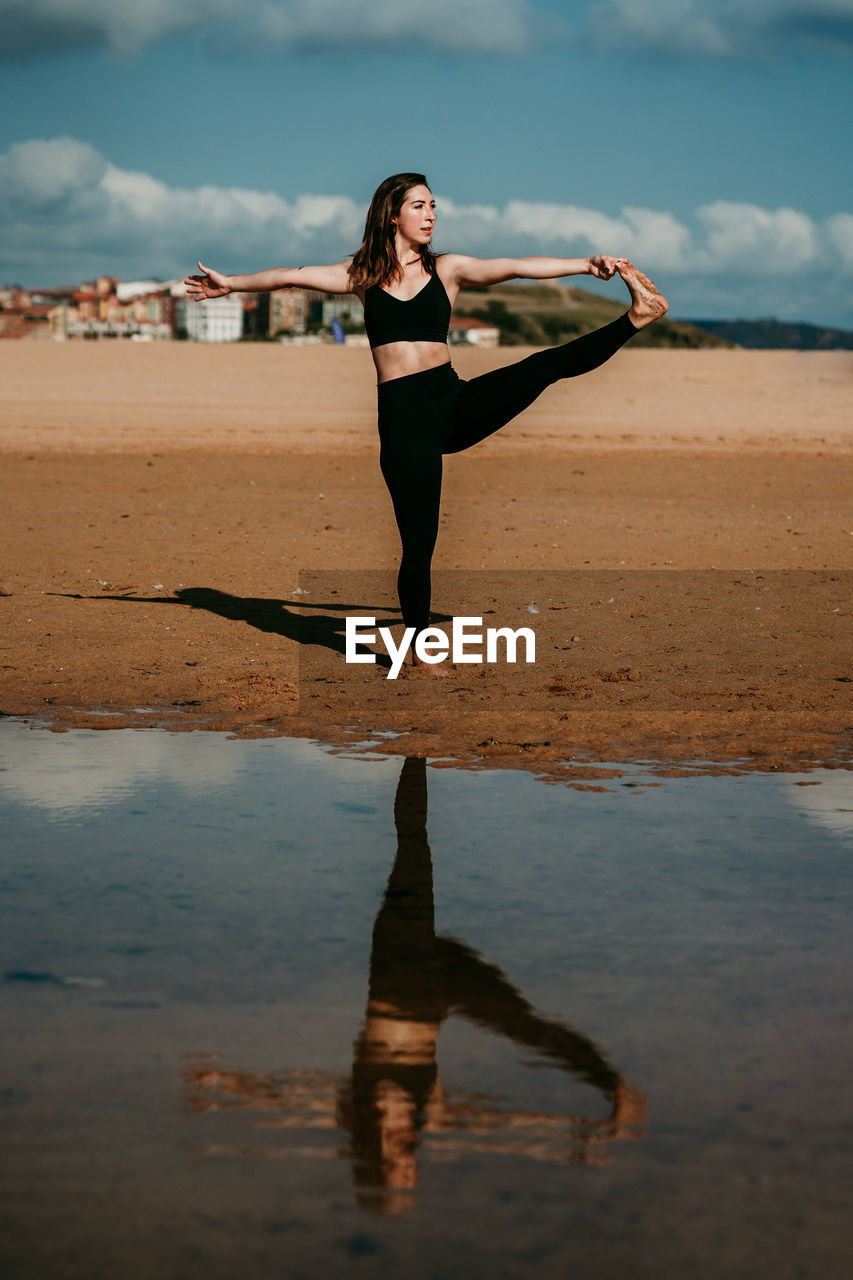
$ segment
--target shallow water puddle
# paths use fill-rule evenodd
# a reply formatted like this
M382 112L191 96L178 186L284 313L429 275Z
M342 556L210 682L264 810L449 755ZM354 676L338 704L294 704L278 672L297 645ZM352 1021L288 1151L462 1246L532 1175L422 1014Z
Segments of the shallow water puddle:
M10 721L0 724L3 1067L0 1088L4 1135L1 1258L12 1276L386 1276L563 1275L580 1267L601 1276L838 1276L848 1252L853 1106L849 1093L853 787L848 771L668 778L636 765L594 790L546 784L527 773L433 767L421 760L331 752L307 741L139 731L52 733Z

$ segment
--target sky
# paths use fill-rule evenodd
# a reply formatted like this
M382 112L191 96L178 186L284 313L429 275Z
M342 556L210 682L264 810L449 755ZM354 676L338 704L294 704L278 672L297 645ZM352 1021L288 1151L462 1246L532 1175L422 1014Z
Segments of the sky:
M853 0L487 0L0 0L0 281L32 287L71 284L103 273L128 279L183 277L199 259L228 273L340 260L358 247L370 193L387 174L402 171L424 172L439 203L434 248L482 257L627 255L656 280L678 318L780 318L853 329Z

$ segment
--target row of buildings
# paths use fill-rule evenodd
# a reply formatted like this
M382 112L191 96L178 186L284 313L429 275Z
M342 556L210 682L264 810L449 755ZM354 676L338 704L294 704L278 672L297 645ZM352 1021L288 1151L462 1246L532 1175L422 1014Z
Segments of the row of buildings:
M189 301L183 281L120 281L115 277L103 276L75 287L30 291L14 286L0 288L0 339L41 335L60 340L74 339L127 338L139 341L185 339L202 342L231 342L246 339L302 342L343 340L354 345L366 345L361 302L351 295L330 295L309 290L289 289L272 293L231 295L217 300ZM499 330L479 320L454 317L451 321L450 342L498 346Z

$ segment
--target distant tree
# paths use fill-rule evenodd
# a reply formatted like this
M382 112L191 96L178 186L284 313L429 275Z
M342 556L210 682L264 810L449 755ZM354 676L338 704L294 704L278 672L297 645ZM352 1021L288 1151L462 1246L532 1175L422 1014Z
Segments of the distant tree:
M509 310L504 302L496 299L490 299L485 307L470 310L463 314L478 319L498 328L500 345L541 345L543 340L543 332L536 323L526 316Z
M548 312L537 316L537 321L550 345L564 343L590 330L591 326L575 316L561 312Z

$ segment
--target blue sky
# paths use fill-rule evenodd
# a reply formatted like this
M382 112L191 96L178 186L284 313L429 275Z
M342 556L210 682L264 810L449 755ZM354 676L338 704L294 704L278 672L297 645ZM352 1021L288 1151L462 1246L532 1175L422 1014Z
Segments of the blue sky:
M368 196L385 175L405 168L425 171L439 202L438 249L490 255L624 253L653 275L681 317L775 316L853 328L853 156L849 136L853 91L853 0L602 0L431 0L0 0L0 63L5 107L0 125L0 280L35 285L69 283L102 272L128 277L184 275L198 256L228 272L340 259L357 246Z

